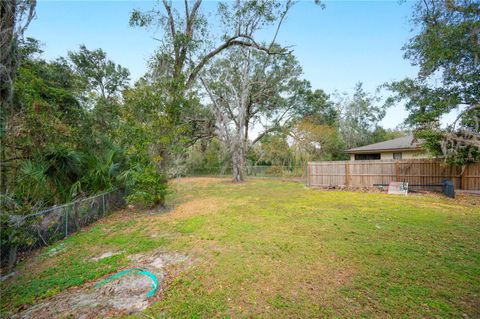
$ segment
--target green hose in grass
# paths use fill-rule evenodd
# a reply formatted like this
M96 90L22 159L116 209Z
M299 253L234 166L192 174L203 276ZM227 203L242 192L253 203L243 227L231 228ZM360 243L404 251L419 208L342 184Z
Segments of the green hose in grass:
M156 275L142 268L134 267L136 268L132 268L124 270L118 273L111 276L95 285L96 289L97 288L102 285L120 277L121 277L130 273L134 273L149 276L153 282L151 286L152 289L147 293L147 297L151 297L155 294L158 289L158 281Z

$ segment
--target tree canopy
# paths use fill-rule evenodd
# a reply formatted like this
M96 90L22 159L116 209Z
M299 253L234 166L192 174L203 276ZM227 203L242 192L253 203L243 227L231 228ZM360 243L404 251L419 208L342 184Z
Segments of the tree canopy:
M404 46L405 58L420 68L417 77L413 79L408 79L388 84L389 88L396 94L389 102L405 101L410 114L406 122L416 130L416 135L426 140L426 145L432 154L445 156L448 161L459 164L480 159L480 67L480 4L475 1L430 1L417 1L412 19L417 34ZM454 114L455 120L442 128L442 117L449 114Z

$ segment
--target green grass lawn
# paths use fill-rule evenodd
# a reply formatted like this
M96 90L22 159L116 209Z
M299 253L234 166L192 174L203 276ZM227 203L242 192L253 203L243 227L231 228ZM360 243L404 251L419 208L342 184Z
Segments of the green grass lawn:
M428 196L409 196L313 190L296 183L259 179L236 185L225 180L207 179L187 179L173 184L176 191L169 200L176 205L170 212L159 214L131 209L120 211L102 220L91 227L55 245L61 248L57 254L49 255L50 246L18 266L17 276L2 284L2 308L5 313L18 310L73 286L79 286L129 265L128 255L162 249L189 255L193 263L172 279L162 296L138 317L219 318L286 318L349 318L353 317L378 318L476 318L480 317L480 207L478 203ZM118 255L96 261L91 258L107 251L120 251Z

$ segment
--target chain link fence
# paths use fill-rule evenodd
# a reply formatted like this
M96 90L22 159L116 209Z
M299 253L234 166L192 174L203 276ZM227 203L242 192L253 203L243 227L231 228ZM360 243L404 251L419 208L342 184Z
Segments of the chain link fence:
M292 178L299 179L305 178L305 167L286 166L264 165L258 165L256 166L246 166L245 171L247 176L256 177L288 178ZM186 175L189 176L232 176L232 171L231 167L225 166L212 166L208 167L195 168L187 170Z
M119 190L114 190L65 204L44 209L28 215L16 215L10 216L9 229L10 232L8 240L2 247L2 265L11 268L16 260L18 252L27 252L43 246L49 245L74 233L105 216L110 212L125 205L125 193Z

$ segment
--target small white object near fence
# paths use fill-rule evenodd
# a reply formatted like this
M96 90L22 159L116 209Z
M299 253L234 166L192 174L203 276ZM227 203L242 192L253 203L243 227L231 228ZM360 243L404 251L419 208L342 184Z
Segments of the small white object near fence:
M408 191L408 183L404 182L390 182L388 188L388 194L394 194L407 195Z

